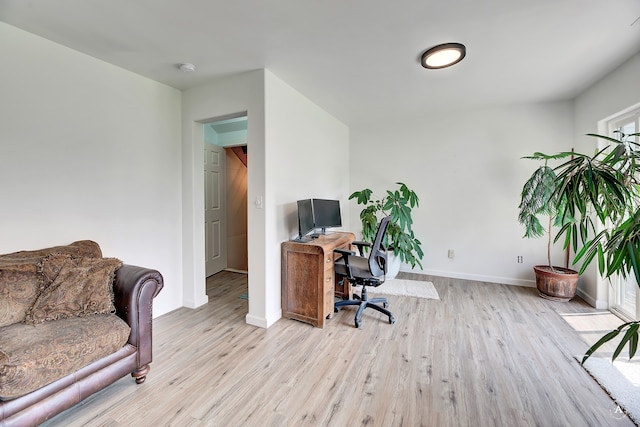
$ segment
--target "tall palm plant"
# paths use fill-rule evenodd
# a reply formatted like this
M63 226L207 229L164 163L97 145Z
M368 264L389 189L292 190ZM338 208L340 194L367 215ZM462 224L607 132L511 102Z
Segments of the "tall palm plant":
M532 156L524 157L528 159L543 160L544 164L538 168L534 172L524 185L521 194L520 210L518 219L525 229L525 238L532 238L547 235L547 264L550 270L554 271L551 259L552 235L552 226L560 227L565 223L570 221L565 212L566 200L561 198L557 190L557 176L553 168L548 165L549 159L562 158L557 156L548 156L541 153L536 153ZM540 215L548 217L548 229L544 228L540 220Z
M553 181L553 199L561 216L562 225L555 237L555 241L563 240L565 248L571 246L576 254L574 263L581 264L580 274L596 259L600 274L608 278L615 275L627 276L633 274L640 284L640 213L638 209L640 202L640 146L635 140L640 133L626 134L618 131L618 138L595 134L587 135L602 139L609 145L591 155L572 152L564 152L553 155L537 153L532 157L546 160L564 160L562 164L553 168L556 175ZM639 338L640 321L633 321L624 324L605 335L588 350L583 358L582 363L601 346L625 332L613 354L614 360L628 343L630 358L636 354Z

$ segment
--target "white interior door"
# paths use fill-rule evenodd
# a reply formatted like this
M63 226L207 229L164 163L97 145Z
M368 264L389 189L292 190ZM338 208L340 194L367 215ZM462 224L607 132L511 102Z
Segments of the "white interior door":
M216 273L226 268L227 261L226 244L226 217L225 164L226 156L224 148L205 142L204 147L205 203L205 268L207 277Z

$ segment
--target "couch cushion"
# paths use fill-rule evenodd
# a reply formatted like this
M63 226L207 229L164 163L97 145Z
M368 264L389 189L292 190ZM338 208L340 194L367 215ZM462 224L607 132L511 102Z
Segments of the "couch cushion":
M108 314L83 317L76 317L33 325L18 323L0 328L0 399L6 400L26 394L67 375L122 348L127 342L130 332L129 326L116 315Z
M20 263L11 265L0 265L0 327L23 321L27 311L33 304L38 294L38 291L41 280L41 276L38 270L38 265L33 263Z
M53 253L67 254L85 257L90 257L99 258L103 256L100 247L95 241L87 240L74 242L68 245L51 247L47 248L30 251L21 251L8 254L4 254L0 255L0 265L27 263L38 263L46 256Z
M59 246L31 251L23 251L0 255L0 327L23 321L27 311L33 304L38 294L38 287L43 285L41 273L37 270L43 258L52 253L70 254L78 256L94 257L98 258L102 256L99 245L95 242L88 240L74 242L65 246Z
M113 301L113 280L115 272L122 264L120 260L113 258L90 258L56 254L51 254L43 259L41 266L41 272L45 283L31 308L27 310L24 323L37 323L64 318L97 314L115 313L115 307Z

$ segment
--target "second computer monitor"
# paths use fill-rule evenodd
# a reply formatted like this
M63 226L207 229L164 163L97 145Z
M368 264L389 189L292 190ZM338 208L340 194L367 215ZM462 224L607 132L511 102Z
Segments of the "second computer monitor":
M314 230L315 226L314 222L313 207L311 199L306 199L297 201L298 215L299 235L300 240L309 233Z
M342 225L341 219L340 204L339 200L317 199L312 199L314 221L315 225L315 228L320 228L323 235L326 232L326 228L341 227Z

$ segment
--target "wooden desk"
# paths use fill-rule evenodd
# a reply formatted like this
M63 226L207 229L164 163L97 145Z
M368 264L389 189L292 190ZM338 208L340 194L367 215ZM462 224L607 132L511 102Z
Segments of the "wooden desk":
M282 293L281 300L283 317L299 320L323 328L325 319L333 314L334 292L342 296L349 297L349 289L335 289L334 256L333 250L339 248L350 250L351 243L355 238L354 233L342 232L336 232L329 234L323 235L308 243L301 243L289 241L282 243L281 270Z

